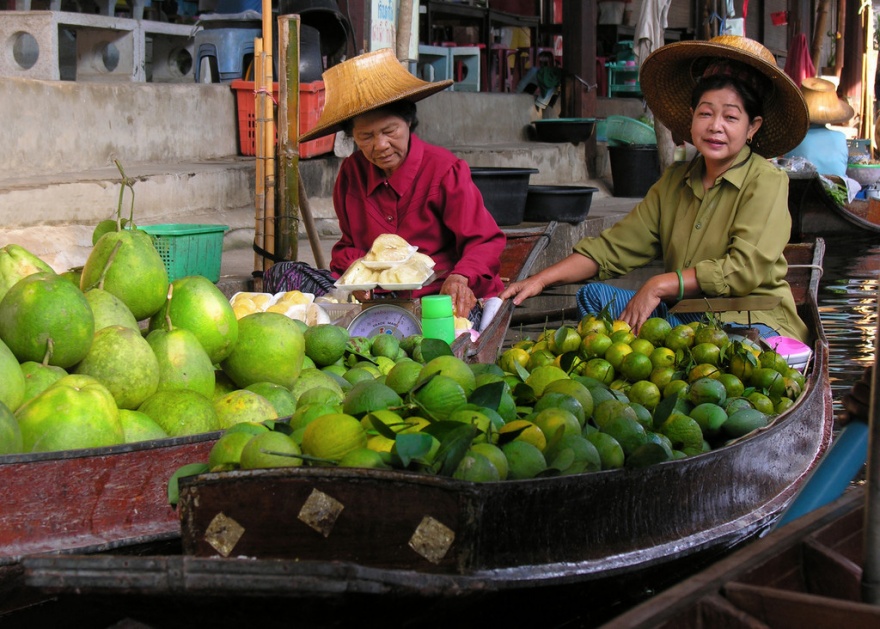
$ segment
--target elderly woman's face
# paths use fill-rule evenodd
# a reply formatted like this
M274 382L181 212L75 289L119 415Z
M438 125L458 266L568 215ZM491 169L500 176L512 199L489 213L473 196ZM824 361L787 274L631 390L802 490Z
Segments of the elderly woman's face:
M692 139L696 148L706 160L718 163L731 162L747 142L760 128L762 120L759 116L750 122L741 95L729 86L721 89L705 91L693 113L691 128Z
M409 123L399 116L381 110L364 113L354 118L352 132L353 139L360 150L369 161L384 171L389 176L402 164L408 152L410 136L410 130Z

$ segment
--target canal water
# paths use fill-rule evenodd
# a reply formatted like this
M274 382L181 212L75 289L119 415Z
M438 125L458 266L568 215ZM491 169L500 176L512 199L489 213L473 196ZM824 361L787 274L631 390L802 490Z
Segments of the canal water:
M861 376L866 366L873 363L875 356L875 342L878 320L878 276L880 272L880 239L875 236L842 237L826 238L826 249L818 296L820 315L828 340L830 353L829 369L835 413L842 411L841 398Z

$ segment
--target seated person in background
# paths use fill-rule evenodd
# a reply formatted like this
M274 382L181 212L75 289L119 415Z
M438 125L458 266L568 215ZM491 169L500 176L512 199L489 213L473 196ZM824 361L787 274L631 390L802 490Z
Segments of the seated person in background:
M744 37L725 35L706 41L686 41L661 47L644 61L641 74L644 97L656 118L669 128L674 137L687 139L699 152L692 161L673 163L629 214L597 237L580 239L571 255L527 279L510 285L500 296L517 304L553 285L614 278L660 258L665 271L647 280L636 292L598 282L586 284L576 294L580 316L598 313L608 304L610 317L623 320L637 333L648 317L664 317L673 325L700 320L701 314L668 315L667 302L699 297L779 296L781 304L767 311L721 313L720 320L744 327L750 319L763 337L782 334L805 342L808 330L797 313L791 289L785 279L787 264L783 252L790 235L787 176L766 159L786 152L801 141L809 124L807 107L796 85L777 65L774 56L763 45Z
M302 284L304 277L324 276L324 293L332 289L332 282L369 251L375 239L384 233L396 234L433 259L438 280L413 293L413 297L438 293L451 295L456 316L470 318L477 328L481 300L498 296L503 287L499 274L501 255L507 239L483 203L481 193L472 180L468 164L445 149L426 143L413 133L418 124L415 102L450 86L451 80L429 83L414 77L402 67L389 48L348 59L323 73L326 93L325 106L316 126L299 139L305 141L343 130L353 137L357 150L343 161L334 188L333 201L342 236L332 249L330 271L310 269L300 262L278 262L263 275L267 292L297 289L322 294L320 285Z
M848 122L854 115L853 108L837 96L834 84L821 78L809 77L803 80L801 90L808 107L810 119L810 126L804 139L797 147L785 154L785 157L802 157L814 165L819 175L834 175L845 180L849 154L846 137L843 132L827 128L827 124L842 124Z

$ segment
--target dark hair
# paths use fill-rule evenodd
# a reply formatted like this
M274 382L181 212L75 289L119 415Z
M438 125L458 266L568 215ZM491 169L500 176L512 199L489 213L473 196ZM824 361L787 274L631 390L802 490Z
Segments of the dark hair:
M409 124L410 132L415 131L418 125L417 108L415 103L406 99L393 102L368 111L375 112L382 112L399 117ZM350 118L341 123L342 129L347 136L351 136L353 131L354 118Z
M712 74L699 79L693 90L691 101L691 108L696 109L701 99L706 92L725 88L731 88L742 98L745 110L751 122L757 117L764 117L764 99L760 90L755 88L746 81L741 80L735 76L724 74ZM758 73L753 72L756 78ZM765 79L762 75L759 79ZM768 93L765 89L763 93ZM772 87L767 86L770 90Z

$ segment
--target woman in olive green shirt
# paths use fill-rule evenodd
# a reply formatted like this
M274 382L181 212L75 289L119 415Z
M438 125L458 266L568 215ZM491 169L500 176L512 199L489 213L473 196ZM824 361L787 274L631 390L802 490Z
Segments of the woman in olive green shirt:
M784 153L799 143L808 128L808 112L799 88L777 67L772 54L755 41L735 36L719 36L708 42L681 42L660 48L642 64L641 82L645 97L655 116L670 128L675 138L691 141L699 153L691 162L672 165L641 201L624 219L595 238L585 238L575 245L573 254L524 281L514 283L500 295L518 303L552 285L577 282L596 277L601 280L612 279L661 257L665 272L651 278L635 293L595 283L584 286L577 296L581 315L600 310L612 295L616 298L610 309L612 316L628 323L636 333L647 318L660 315L674 324L701 318L697 315L669 316L665 302L699 295L726 297L753 295L781 296L782 302L773 310L752 312L750 316L765 337L780 334L806 341L807 329L797 314L790 288L785 279L787 264L782 254L790 233L790 218L787 205L788 183L786 174L772 166L766 158ZM721 313L723 322L746 324L747 313Z

